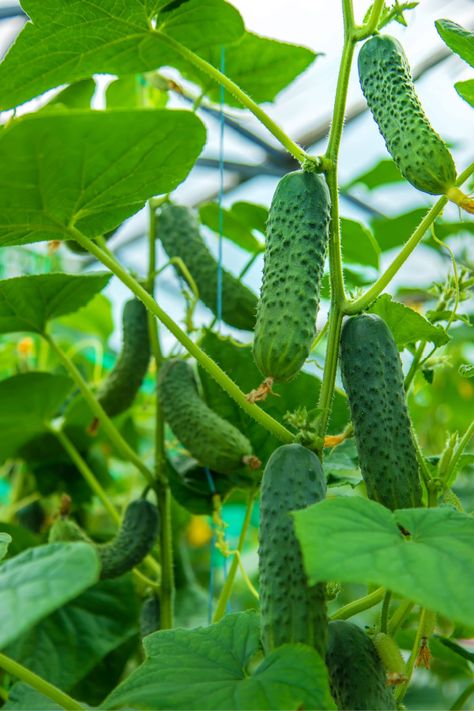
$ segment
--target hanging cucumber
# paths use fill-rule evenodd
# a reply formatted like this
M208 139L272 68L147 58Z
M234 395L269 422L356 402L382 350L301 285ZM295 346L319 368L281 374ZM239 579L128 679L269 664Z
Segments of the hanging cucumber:
M403 372L398 350L390 330L381 318L373 314L363 314L346 320L342 330L340 355L343 384L348 396L360 466L369 497L392 509L422 506L422 496L417 458L405 398Z
M131 406L145 377L150 362L150 348L147 311L142 302L134 298L125 303L122 320L123 326L123 340L120 354L114 367L103 384L98 394L98 399L107 414L112 417L120 414Z
M230 474L247 464L256 469L260 463L252 454L251 445L247 438L232 425L209 408L200 396L194 371L188 362L177 359L166 361L160 370L158 380L158 396L164 417L176 437L195 459L204 466L223 474Z
M216 316L218 267L216 260L208 249L201 235L198 219L194 211L185 206L165 204L161 209L157 219L157 234L169 258L179 257L184 262L196 284L201 300ZM252 330L254 326L257 301L256 296L239 280L226 270L222 270L222 318L229 325L239 329ZM177 276L183 277L181 271L176 267Z
M418 189L424 192L436 195L445 195L451 200L470 212L474 212L474 199L467 197L456 185L456 168L452 157L446 145L439 135L435 132L423 110L413 84L410 68L402 46L395 38L387 35L375 35L365 42L360 52L358 62L360 82L365 98L389 151L403 176Z
M89 543L95 548L101 563L101 579L114 578L120 576L129 571L141 562L151 550L157 538L159 526L159 516L157 507L144 499L139 499L130 503L126 510L118 533L112 540L104 544L96 544L87 535L74 521L66 517L61 517L56 520L50 530L49 537L49 542L65 541L84 541Z
M330 212L330 197L324 178L317 174L295 171L284 176L279 182L270 207L267 225L267 240L264 263L263 280L258 304L253 353L256 364L271 388L272 382L287 381L297 375L309 353L316 331L316 318L319 305L320 288L329 236Z
M286 643L300 642L313 646L324 659L327 637L327 622L324 584L308 585L299 544L294 532L294 525L290 512L303 508L323 499L326 491L326 480L319 460L313 452L298 444L282 445L273 452L265 468L262 483L260 506L259 571L263 647L266 654L276 647Z
M392 692L386 683L385 670L372 641L361 629L354 624L346 621L337 620L329 623L329 634L326 664L328 668L331 692L339 710L384 711L396 710L396 704Z
M393 686L405 683L408 679L406 672L406 665L402 655L398 646L394 639L386 633L378 632L373 638L373 643L386 672L387 685Z

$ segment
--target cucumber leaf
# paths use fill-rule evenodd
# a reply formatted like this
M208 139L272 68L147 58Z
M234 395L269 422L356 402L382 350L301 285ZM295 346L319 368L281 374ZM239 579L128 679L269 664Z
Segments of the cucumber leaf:
M341 225L343 253L345 262L367 265L378 269L379 265L379 261L380 249L374 237L369 228L362 224L354 220L346 218L341 218Z
M222 208L221 219L219 212L219 207L217 203L205 203L199 207L199 215L201 222L207 226L216 233L220 234L220 221L222 218L222 234L243 249L251 253L260 252L263 248L263 244L253 233L253 226L247 222L232 209Z
M0 560L2 560L5 556L7 552L9 544L13 541L10 535L4 532L0 532Z
M344 186L343 191L355 185L362 184L368 189L373 190L384 185L405 181L394 161L390 159L383 159L368 170L354 178Z
M399 350L401 350L409 344L417 342L422 340L431 342L438 347L447 343L451 339L446 331L440 326L436 326L429 322L425 317L401 303L393 301L391 295L387 294L383 294L374 303L369 310L370 312L378 315L387 323L394 337L396 343Z
M108 696L100 708L112 709L124 706L130 708L176 708L238 711L310 709L336 709L330 694L326 667L314 649L302 644L283 645L261 661L259 615L253 611L227 615L220 623L192 630L176 629L151 634L144 639L146 661Z
M457 54L472 67L474 67L474 33L464 28L460 25L448 19L440 19L435 22L436 29L443 40L452 51Z
M383 586L393 592L439 613L456 622L470 624L474 616L474 598L471 593L474 585L474 570L472 566L472 552L474 544L474 519L449 507L430 509L403 509L392 512L378 503L357 497L335 497L294 513L296 533L301 545L305 566L310 582L333 580L341 582Z
M474 79L468 79L470 80L461 81L454 84L455 88L458 94L467 102L474 107Z

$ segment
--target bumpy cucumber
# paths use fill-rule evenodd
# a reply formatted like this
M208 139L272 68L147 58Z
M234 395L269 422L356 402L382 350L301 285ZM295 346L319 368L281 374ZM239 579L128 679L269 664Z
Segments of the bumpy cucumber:
M140 633L142 638L160 629L160 602L158 597L152 595L143 601L140 614Z
M320 289L329 234L330 212L330 197L324 178L317 174L295 171L284 176L279 182L271 204L267 226L267 242L264 261L263 279L258 307L253 352L256 364L264 376L275 381L288 381L298 373L309 353L315 335Z
M349 622L338 620L329 623L329 637L326 658L332 695L340 711L349 710L385 711L397 709L392 692L386 683L385 670L372 641L361 629L354 624Z
M391 509L422 506L418 464L405 400L403 372L398 351L390 330L381 318L373 314L363 314L346 320L342 330L340 356L343 383L348 396L361 472L367 487L368 496Z
M399 648L394 639L387 634L379 631L373 638L373 643L386 672L387 683L390 685L397 685L405 682L408 678L406 674L406 665Z
M112 417L120 414L130 407L134 400L145 377L150 362L150 348L147 311L142 302L134 298L126 302L123 312L123 341L120 354L114 367L103 384L98 394L98 400L108 415Z
M160 369L158 381L158 396L164 417L176 437L195 459L203 465L223 474L230 474L245 465L244 457L251 456L251 443L234 426L211 410L199 395L197 382L191 365L183 360L174 359L165 363Z
M282 445L273 452L265 468L262 483L260 506L259 567L260 593L262 628L262 640L265 653L284 643L300 642L313 646L324 657L327 639L327 622L324 584L308 585L299 544L294 532L294 524L289 512L303 508L323 499L326 491L326 482L319 459L314 453L298 444Z
M157 220L157 233L169 258L179 257L184 262L196 284L201 301L216 315L217 293L217 263L201 236L199 223L195 212L186 206L167 204L162 207ZM239 329L252 330L254 327L257 302L256 296L249 289L230 273L223 269L222 274L222 318L226 323ZM178 267L174 268L180 278L184 277Z
M364 95L389 151L403 176L419 190L432 194L446 194L453 187L456 180L456 167L447 146L431 126L424 112L414 88L409 65L401 45L395 38L385 35L376 35L369 39L361 49L358 62L360 82Z
M139 499L130 503L125 512L121 526L116 536L106 544L96 544L87 535L74 521L64 517L57 519L49 531L49 542L66 541L84 541L91 544L95 548L101 563L101 579L115 578L127 572L140 563L149 552L154 544L158 534L159 522L159 516L157 508L149 502L143 499Z

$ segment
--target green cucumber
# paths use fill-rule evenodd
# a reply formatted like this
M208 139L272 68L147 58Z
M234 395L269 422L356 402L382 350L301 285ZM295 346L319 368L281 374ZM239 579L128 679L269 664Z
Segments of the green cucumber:
M465 196L460 189L455 186L456 178L456 168L448 147L432 127L421 105L412 80L410 68L402 46L395 38L387 35L375 35L365 42L359 54L358 64L361 87L368 105L384 139L388 150L403 176L418 189L429 194L446 195L457 204L471 212L474 208L474 201Z
M300 642L314 647L324 659L327 639L327 622L324 584L308 585L301 552L294 530L294 524L290 512L304 508L323 499L326 491L326 481L319 459L313 452L298 444L282 445L273 452L265 468L262 483L260 505L259 566L260 594L262 629L262 641L265 653L270 653L275 647L287 643Z
M198 289L200 300L217 316L218 264L207 247L200 232L199 221L194 211L188 207L166 203L161 209L157 219L157 234L169 258L180 258L186 266ZM222 319L229 325L239 329L250 330L254 329L257 301L256 296L238 279L224 269L222 269ZM183 278L182 272L174 265L178 277Z
M384 711L397 709L394 697L386 682L385 670L373 642L361 629L351 622L337 620L329 623L329 637L326 658L332 695L339 710Z
M192 367L188 362L178 359L173 359L166 362L160 369L158 380L158 396L163 415L175 436L197 461L204 466L223 474L230 474L243 467L251 456L252 450L249 440L232 425L209 408L199 394L197 381Z
M342 328L340 355L342 379L349 401L360 466L369 497L391 509L422 506L422 496L416 452L405 400L404 381L400 357L390 329L379 316L372 314L363 314L347 320Z
M147 373L151 353L149 337L147 311L142 302L134 298L126 302L123 312L123 341L120 354L114 367L99 390L98 399L107 414L111 417L119 415L131 406Z
M386 633L382 632L378 632L373 638L373 643L386 672L387 683L392 686L399 685L409 680L406 673L406 665L400 650L394 639Z
M300 171L295 171L284 176L279 182L270 207L267 225L267 237L262 286L258 304L253 353L256 364L265 378L278 382L290 381L298 372L309 354L316 331L316 318L319 305L320 288L329 236L330 212L330 197L324 178L317 174Z

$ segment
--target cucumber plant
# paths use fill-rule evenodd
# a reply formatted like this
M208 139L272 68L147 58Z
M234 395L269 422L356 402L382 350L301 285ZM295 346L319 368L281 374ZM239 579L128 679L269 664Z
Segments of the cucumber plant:
M472 552L472 425L465 413L473 393L468 343L472 312L473 268L464 236L473 230L468 214L474 203L468 193L474 165L456 169L462 121L452 120L449 146L433 128L417 94L403 44L384 32L393 19L405 25L414 3L367 1L367 16L356 21L352 0L342 0L344 39L324 153L316 155L291 138L263 107L315 60L313 51L246 32L237 7L225 0L81 3L28 1L29 21L0 64L0 107L13 112L0 131L0 243L15 274L22 263L31 275L0 280L0 330L5 347L0 358L0 505L0 646L0 708L46 708L301 709L385 709L430 707L465 708L473 691L470 653L456 641L473 636L472 571L466 551ZM357 51L360 83L372 132L383 136L390 157L345 185L338 179L341 158L354 165L350 141L341 149L350 76ZM221 126L248 137L250 129L229 113L246 108L282 150L253 135L269 159L237 165L221 139L219 156L199 157L217 111ZM231 239L246 257L239 270L220 249L217 258L188 198L205 190L204 170L215 165L221 170L220 201L209 210L222 239ZM206 329L196 329L188 311L177 319L170 309L163 272L170 263L215 318ZM111 332L110 302L101 294L112 274L130 294L123 310L122 347L115 366L98 388L104 351ZM401 268L427 235L425 249L437 250L448 273L444 282L412 289ZM389 217L379 214L369 192L395 181L415 187L420 203L413 211L396 214L392 192ZM276 185L268 207L243 200L226 205L230 172L261 177L262 196L272 180ZM116 230L146 205L146 243L132 273ZM450 20L438 20L436 29L455 53L472 64L472 33ZM84 274L68 274L62 242L83 262ZM344 213L343 194L369 217L358 223ZM439 111L450 111L450 102L434 83ZM459 95L472 104L470 81L457 83ZM100 74L114 75L102 100ZM49 249L28 250L29 243L47 241ZM54 100L45 93L67 84ZM314 97L326 100L323 82ZM390 262L385 252L400 247ZM140 408L131 408L140 390Z

